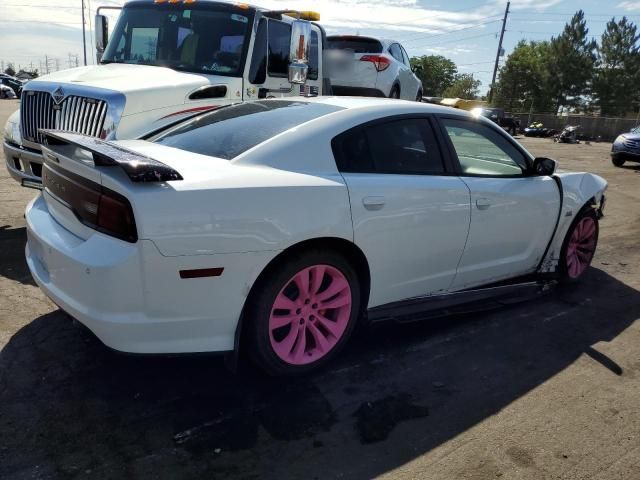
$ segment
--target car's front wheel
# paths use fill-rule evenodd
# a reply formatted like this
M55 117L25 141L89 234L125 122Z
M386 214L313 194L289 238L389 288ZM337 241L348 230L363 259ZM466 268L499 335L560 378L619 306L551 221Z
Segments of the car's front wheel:
M619 157L612 157L612 161L613 165L617 167L621 167L625 164L625 160Z
M248 310L250 356L259 367L274 375L287 375L305 373L326 363L339 352L348 340L360 313L360 289L357 272L343 256L330 250L325 252L313 250L299 254L294 254L280 262L261 280L252 296Z
M584 273L590 265L596 250L599 232L599 225L597 213L592 207L589 206L582 209L573 221L565 238L561 251L561 255L559 267L560 277L561 281L568 282L572 282L578 280Z

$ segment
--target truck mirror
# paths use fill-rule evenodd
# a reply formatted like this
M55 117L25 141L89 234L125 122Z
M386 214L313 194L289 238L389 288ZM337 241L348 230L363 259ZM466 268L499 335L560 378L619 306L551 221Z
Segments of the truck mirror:
M290 63L289 68L289 82L295 84L302 84L306 83L308 71L309 50L311 31L311 25L308 21L296 20L292 22L290 50L289 59Z
M97 14L95 17L94 28L95 26L95 37L98 62L99 63L102 55L107 45L108 39L108 19L105 15Z

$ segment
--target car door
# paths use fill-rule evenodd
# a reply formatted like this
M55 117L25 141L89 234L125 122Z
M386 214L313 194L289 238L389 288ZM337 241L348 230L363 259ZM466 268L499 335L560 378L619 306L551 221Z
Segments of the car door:
M376 121L352 129L335 138L332 144L337 163L348 187L350 199L355 243L362 249L368 260L371 274L370 307L408 298L440 292L447 289L455 276L456 268L464 249L470 218L470 198L468 188L460 178L447 171L429 119L425 117L396 117Z
M264 18L259 19L245 80L244 98L248 99L277 97L302 94L305 87L295 85L292 91L288 78L289 59L291 35L291 27L290 23ZM312 30L310 38L308 79L306 86L313 94L320 94L322 81L320 73L321 67L319 57L320 49L318 31Z
M484 120L458 117L439 117L451 149L457 159L460 177L469 188L471 195L471 222L467 243L459 265L452 289L462 289L534 272L542 259L556 226L561 204L560 189L551 176L540 176L529 173L529 157L504 131Z
M400 84L400 98L411 100L415 99L415 91L412 82L412 73L409 66L405 64L400 44L394 43L389 48L389 52L397 62L396 66L398 70L398 77Z

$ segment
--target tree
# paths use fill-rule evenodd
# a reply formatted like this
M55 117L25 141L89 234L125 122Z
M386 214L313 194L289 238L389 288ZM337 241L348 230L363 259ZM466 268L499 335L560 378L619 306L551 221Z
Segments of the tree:
M13 66L10 62L4 72L6 74L11 76L15 76L16 72Z
M479 92L479 87L482 81L474 79L473 74L456 74L453 84L444 90L443 95L445 97L453 98L472 99L476 98Z
M549 74L544 67L549 55L550 45L548 41L538 42L521 40L509 56L500 70L495 93L492 104L510 111L546 111L552 107L549 96L545 90Z
M595 52L597 43L589 38L583 11L579 10L573 16L570 22L566 24L562 33L557 37L552 37L550 44L550 50L546 60L546 69L549 73L547 85L548 93L553 101L553 105L556 111L562 106L576 106L582 104L582 97L588 95L594 66L596 58Z
M632 101L640 99L640 37L637 33L637 27L625 17L617 22L612 18L608 23L601 39L593 82L593 94L595 102L599 107L602 115L621 116L632 109Z
M457 68L454 62L441 55L427 55L419 57L413 57L410 59L411 67L422 82L423 86L423 94L426 96L442 96L444 90L452 85L455 79L457 72Z

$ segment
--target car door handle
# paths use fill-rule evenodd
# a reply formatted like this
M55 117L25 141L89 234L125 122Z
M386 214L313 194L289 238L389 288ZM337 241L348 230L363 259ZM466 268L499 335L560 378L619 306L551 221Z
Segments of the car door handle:
M484 210L488 209L491 205L491 203L489 199L485 198L478 198L476 201L476 205L478 209L483 210Z
M363 198L362 202L365 208L369 210L374 210L381 209L385 204L385 198L382 196L368 196Z

